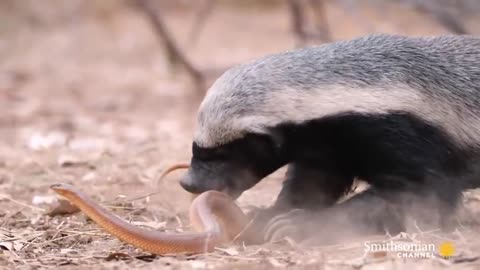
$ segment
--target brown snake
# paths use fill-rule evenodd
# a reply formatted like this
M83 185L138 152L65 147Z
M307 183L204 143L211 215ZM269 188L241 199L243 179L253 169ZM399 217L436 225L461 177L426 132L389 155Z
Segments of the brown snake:
M127 222L102 207L88 196L71 185L65 184L56 184L51 186L54 191L64 197L77 207L96 223L106 231L127 243L157 255L180 252L201 253L212 251L214 247L226 242L233 241L249 223L249 219L228 195L215 191L207 191L197 196L192 202L189 212L190 220L197 233L173 234L149 230L138 227Z

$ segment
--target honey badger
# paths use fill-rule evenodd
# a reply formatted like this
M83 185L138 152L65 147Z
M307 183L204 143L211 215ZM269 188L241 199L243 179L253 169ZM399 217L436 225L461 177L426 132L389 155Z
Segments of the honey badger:
M450 216L465 189L474 188L480 185L480 38L464 36L412 37L390 35L374 35L272 55L235 67L227 71L211 86L199 108L197 125L192 148L191 167L180 183L187 191L198 193L208 190L219 190L236 197L282 166L288 165L286 180L273 208L277 214L293 209L318 210L334 205L343 194L349 191L355 178L363 179L371 185L370 189L360 197L375 204L381 200L394 206L402 203L401 194L412 194L419 198L434 197L443 217ZM392 221L391 209L385 208L383 220L391 230L404 230L400 219Z

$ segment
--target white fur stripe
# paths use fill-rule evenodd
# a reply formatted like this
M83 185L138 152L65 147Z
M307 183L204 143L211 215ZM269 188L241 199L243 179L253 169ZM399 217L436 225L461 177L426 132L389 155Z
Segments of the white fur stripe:
M252 113L239 118L237 112L241 109L242 104L237 104L235 99L229 98L228 91L210 91L202 104L200 111L202 117L199 121L195 135L195 142L204 147L210 147L226 143L239 138L249 132L266 133L268 128L285 122L298 123L346 112L350 112L384 114L390 111L404 111L409 112L435 124L442 127L460 143L467 144L478 141L480 134L480 119L471 114L460 114L455 111L455 107L451 100L435 99L423 95L418 91L405 86L392 86L388 89L380 88L351 88L340 86L330 87L326 89L300 90L290 89L271 91L272 96L252 109Z

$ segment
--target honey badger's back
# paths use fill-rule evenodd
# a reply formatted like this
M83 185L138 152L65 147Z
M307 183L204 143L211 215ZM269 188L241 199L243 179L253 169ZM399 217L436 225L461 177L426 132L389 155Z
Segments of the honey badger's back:
M205 147L220 145L238 138L249 132L268 133L268 129L283 123L298 123L346 112L375 113L386 113L392 111L402 111L413 114L442 128L459 144L478 146L480 138L480 38L464 36L453 36L412 38L400 36L375 35L362 38L273 55L233 68L220 77L210 89L201 106L195 138L196 143Z

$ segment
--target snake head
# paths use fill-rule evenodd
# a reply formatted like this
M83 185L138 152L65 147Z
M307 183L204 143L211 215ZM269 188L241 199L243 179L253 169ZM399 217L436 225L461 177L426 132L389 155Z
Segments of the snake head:
M58 184L53 184L49 187L58 194L67 198L69 193L70 195L75 188L71 185L64 183L56 183Z

